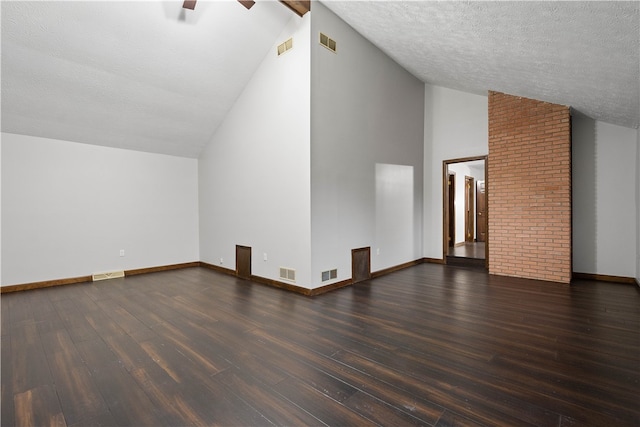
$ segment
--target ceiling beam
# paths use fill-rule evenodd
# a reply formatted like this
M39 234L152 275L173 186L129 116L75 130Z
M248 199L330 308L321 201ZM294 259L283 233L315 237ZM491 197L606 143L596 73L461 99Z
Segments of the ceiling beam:
M310 11L311 4L311 0L281 0L279 1L285 5L301 17L305 15L306 13Z
M195 9L196 1L198 0L185 0L183 4L183 8L193 10Z
M251 8L255 3L255 1L251 0L238 0L239 3L243 5L246 9L251 9Z

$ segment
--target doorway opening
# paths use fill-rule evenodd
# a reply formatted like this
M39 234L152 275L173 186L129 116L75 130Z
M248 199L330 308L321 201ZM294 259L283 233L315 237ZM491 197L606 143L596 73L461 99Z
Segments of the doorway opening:
M446 264L487 268L489 260L488 241L487 202L487 156L480 156L447 160L443 161L443 258Z

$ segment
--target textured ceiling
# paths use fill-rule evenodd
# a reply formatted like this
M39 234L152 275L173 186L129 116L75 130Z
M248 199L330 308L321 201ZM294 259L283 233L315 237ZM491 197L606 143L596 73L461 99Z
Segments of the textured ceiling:
M492 90L570 106L589 117L628 127L638 127L640 114L640 53L639 2L546 1L484 2L380 1L327 1L325 5L418 78L428 83L479 94Z
M286 24L295 15L275 1L259 0L249 12L235 1L199 1L195 11L182 10L182 0L162 2L2 1L2 131L189 157L198 156ZM327 6L404 67L424 82L480 94L493 90L571 106L589 117L629 127L637 127L640 115L639 2L516 2L326 1Z

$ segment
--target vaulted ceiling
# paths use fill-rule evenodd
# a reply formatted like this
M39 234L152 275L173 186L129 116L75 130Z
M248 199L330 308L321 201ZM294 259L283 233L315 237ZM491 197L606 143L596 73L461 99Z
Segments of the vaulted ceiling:
M329 1L326 5L353 27L418 78L428 83L479 94L492 90L570 106L592 118L628 127L637 127L640 119L640 2L584 1L495 1L481 2L387 1L377 2Z
M2 2L2 131L73 141L190 157L197 157L246 85L288 20L297 16L276 1L258 2L249 11L236 1L199 1L194 11L182 9L182 0L164 2L72 1Z
M182 0L160 2L126 2L68 1L2 2L2 131L197 158L289 20L299 18L276 1L258 0L250 11L235 1L199 1L195 11L182 9ZM520 2L326 1L325 5L423 82L479 94L494 90L571 106L589 117L628 127L637 127L640 119L640 18L638 2Z

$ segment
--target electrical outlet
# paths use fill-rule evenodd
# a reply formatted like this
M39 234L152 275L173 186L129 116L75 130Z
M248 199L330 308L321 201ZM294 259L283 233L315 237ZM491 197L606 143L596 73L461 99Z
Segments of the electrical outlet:
M377 248L376 251L376 255L380 255L380 248Z
M267 261L267 253L263 253L263 261Z
M220 265L223 265L224 261L224 260L221 256L220 261Z
M123 249L121 249L119 255L121 256L119 257L124 257L125 255L125 250Z

